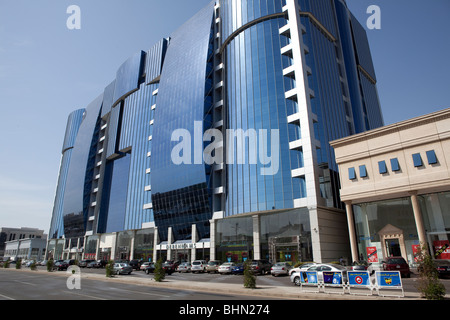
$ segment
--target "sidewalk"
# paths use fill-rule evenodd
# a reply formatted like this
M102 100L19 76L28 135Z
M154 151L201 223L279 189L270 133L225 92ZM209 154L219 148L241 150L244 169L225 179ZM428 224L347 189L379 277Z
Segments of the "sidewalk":
M112 278L108 278L103 274L81 273L81 280L86 279L109 282L120 282L142 286L203 292L220 293L236 295L254 296L257 301L258 296L266 298L305 300L372 300L376 301L397 300L423 300L418 292L405 292L405 297L381 297L375 294L371 296L357 295L350 295L348 292L344 294L316 293L310 293L304 292L297 286L275 286L257 285L257 289L248 289L243 287L243 284L238 284L192 281L179 281L173 280L168 277L162 282L156 282L151 278L135 278L127 276L118 275ZM23 272L44 273L56 276L69 277L70 274L63 272L55 272L49 273L45 270L41 270L33 271L24 269L16 271ZM445 297L449 298L449 294Z

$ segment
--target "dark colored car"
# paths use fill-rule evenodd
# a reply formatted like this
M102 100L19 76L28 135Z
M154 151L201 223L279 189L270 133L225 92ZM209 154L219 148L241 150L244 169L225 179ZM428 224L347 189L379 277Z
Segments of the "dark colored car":
M149 263L147 267L144 270L145 273L147 274L154 273L155 269L155 265L152 261L151 263Z
M167 260L168 261L164 262L162 266L165 271L166 274L170 275L175 272L177 268L180 263L179 261Z
M240 275L244 273L244 264L242 263L241 263L237 264L238 265L232 267L231 273L235 275Z
M93 261L88 264L87 267L90 268L102 268L106 266L107 265L107 261L105 260L96 260L98 261Z
M435 263L437 263L436 269L438 273L439 278L449 277L450 275L450 264L447 262L439 262L441 261Z
M88 264L96 260L88 259L87 260L83 260L79 262L79 266L80 268L84 268L87 267Z
M373 269L372 263L362 260L353 262L351 270L354 271L368 271L371 276L375 271Z
M67 270L69 267L70 266L75 264L75 260L71 259L67 259L69 260L60 261L60 260L55 263L53 268L59 271Z
M402 277L406 277L409 278L411 274L411 272L408 264L403 257L389 257L384 261L383 262L383 270L388 271L399 271Z
M141 262L140 260L134 259L135 260L131 260L129 263L130 266L135 270L140 270Z
M253 260L251 263L251 268L254 273L263 275L269 273L271 270L272 264L267 260Z

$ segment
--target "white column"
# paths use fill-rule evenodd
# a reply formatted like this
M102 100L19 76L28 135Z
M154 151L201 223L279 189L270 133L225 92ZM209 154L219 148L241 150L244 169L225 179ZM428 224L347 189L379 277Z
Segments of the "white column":
M210 260L214 260L216 259L215 246L215 220L213 219L211 220L210 221Z
M349 232L350 243L352 256L352 262L355 261L359 261L358 252L356 233L354 221L353 207L351 202L345 202L346 207L347 217Z
M253 218L253 249L254 255L253 259L256 260L260 260L261 258L261 254L260 235L260 220L258 215L255 215L251 218ZM250 256L249 259L251 258Z

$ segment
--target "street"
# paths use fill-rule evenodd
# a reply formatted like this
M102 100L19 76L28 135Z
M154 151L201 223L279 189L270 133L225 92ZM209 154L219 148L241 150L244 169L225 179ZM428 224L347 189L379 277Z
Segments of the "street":
M224 288L231 285L236 288L243 288L243 275L235 275L178 273L166 275L166 279L172 284L176 284L178 288L148 286L144 284L152 282L153 274L148 275L141 271L133 271L131 275L120 275L116 277L119 281L106 281L105 269L91 269L83 268L79 270L83 276L80 290L68 290L66 282L70 275L64 271L56 271L52 273L47 273L45 267L38 267L39 272L30 272L27 267L22 271L0 269L0 300L169 300L173 301L188 300L221 300L270 299L283 298L276 293L287 288L292 292L298 292L297 287L290 280L288 276L274 277L270 275L257 276L257 286L271 288L275 294L271 296L253 295L251 291L242 295L237 295L229 292ZM403 287L406 295L408 293L418 295L416 287L418 283L418 276L414 274L409 278L402 278ZM187 286L194 283L200 286L214 288L213 292L204 292L192 288L188 290ZM450 279L441 279L449 293L450 289Z
M82 279L81 290L68 290L66 283L68 276L56 276L52 274L25 272L17 272L0 269L0 300L169 300L173 301L180 300L240 300L251 299L251 297L241 296L235 296L217 293L218 294L196 292L181 290L157 288L124 283L107 282L98 280ZM148 276L141 272L134 272L134 276Z

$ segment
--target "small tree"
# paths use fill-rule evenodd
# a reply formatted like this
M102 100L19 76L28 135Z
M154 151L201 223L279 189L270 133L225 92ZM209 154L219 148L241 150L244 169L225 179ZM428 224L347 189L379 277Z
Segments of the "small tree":
M439 281L438 273L434 262L431 256L428 252L427 245L422 245L419 250L418 257L417 255L418 263L418 269L420 277L419 282L417 288L421 293L423 298L425 298L428 300L443 300L445 296L446 292L445 286Z
M30 266L31 271L32 270L36 270L37 269L36 260L33 260L32 264Z
M154 275L154 279L156 282L160 282L164 280L165 278L165 271L162 265L163 264L162 259L163 258L159 258L155 265Z
M114 276L115 273L114 268L114 262L113 260L109 260L108 263L105 268L106 272L106 277L110 278Z
M8 261L5 261L3 267L5 268L9 268L10 264L10 263L9 259Z
M16 269L21 269L22 259L18 259L16 262Z
M47 269L48 272L52 272L53 270L54 265L54 261L52 258L48 260L46 265Z
M254 289L256 288L256 277L253 272L251 268L251 264L249 260L247 260L244 264L244 286L245 288Z

